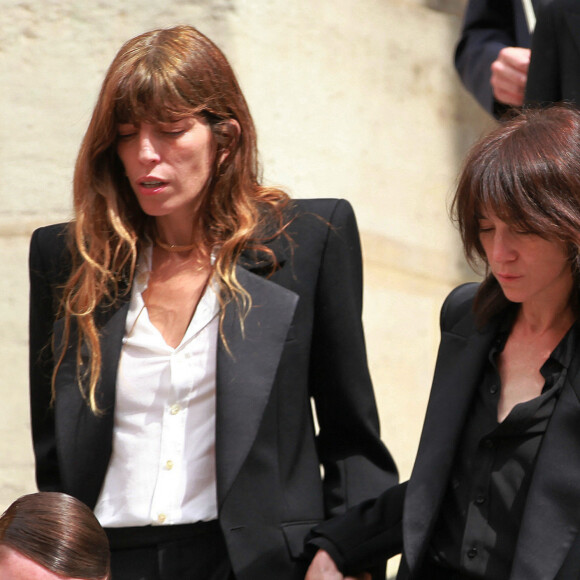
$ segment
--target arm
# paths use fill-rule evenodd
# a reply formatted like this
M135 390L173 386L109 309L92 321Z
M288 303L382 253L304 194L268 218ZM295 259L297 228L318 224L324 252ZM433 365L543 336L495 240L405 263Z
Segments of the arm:
M51 267L42 252L48 240L43 237L43 230L37 230L32 237L29 256L30 295L29 310L29 369L30 391L31 421L36 470L36 480L39 489L43 491L61 491L61 485L56 449L54 415L50 404L51 398L51 379L53 364L51 343L52 329L55 316L55 304L54 287L50 280Z
M320 428L317 442L319 457L324 469L324 489L326 517L345 512L347 508L377 495L397 481L397 474L394 462L380 439L379 423L372 385L367 364L365 344L361 318L362 310L362 266L360 245L355 217L350 204L340 200L329 218L329 226L317 281L309 382L311 395L314 399Z
M461 36L456 48L455 57L455 67L465 87L490 114L500 115L506 109L501 103L516 105L522 103L529 59L529 40L518 43L513 3L507 0L470 0L466 10Z
M372 568L383 560L402 552L402 518L407 484L406 482L390 488L375 499L366 501L351 509L345 514L321 524L314 529L307 541L307 549L311 554L318 550L312 562L307 580L314 580L319 577L325 578L320 571L331 573L335 567L343 574L356 574ZM328 580L334 578L329 574Z
M342 513L348 508L377 495L397 482L396 466L380 438L379 423L372 385L367 364L365 344L361 318L362 310L362 258L356 221L350 203L339 201L329 219L329 226L317 282L309 380L311 395L314 399L320 429L317 441L319 457L324 469L323 485L326 517ZM384 558L377 564L376 575L381 565L384 578Z
M355 577L350 576L346 577L339 571L335 563L327 552L321 549L316 554L309 568L305 577L305 580L371 580L371 576L367 573L363 573Z

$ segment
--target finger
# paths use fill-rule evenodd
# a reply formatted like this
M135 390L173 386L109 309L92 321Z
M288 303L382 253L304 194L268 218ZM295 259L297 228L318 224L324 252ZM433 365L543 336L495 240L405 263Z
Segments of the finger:
M495 61L492 65L491 83L493 87L514 92L523 92L527 81L527 75L516 69L507 66L499 61Z
M496 99L501 102L513 105L519 106L523 104L526 82L526 77L513 69L508 70L501 66L497 65L492 67L493 72L490 80L493 92Z
M530 49L515 47L506 47L499 52L497 60L510 68L513 68L527 75L527 73L529 66L531 54Z

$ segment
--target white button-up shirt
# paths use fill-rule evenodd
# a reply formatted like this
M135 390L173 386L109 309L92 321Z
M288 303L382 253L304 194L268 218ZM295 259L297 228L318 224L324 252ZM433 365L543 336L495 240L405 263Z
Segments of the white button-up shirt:
M112 454L104 483L94 512L104 527L183 524L215 519L217 515L215 460L215 400L219 302L213 284L209 284L200 301L180 345L175 349L167 345L161 334L150 321L142 295L147 286L151 264L151 248L141 258L133 287L118 370Z

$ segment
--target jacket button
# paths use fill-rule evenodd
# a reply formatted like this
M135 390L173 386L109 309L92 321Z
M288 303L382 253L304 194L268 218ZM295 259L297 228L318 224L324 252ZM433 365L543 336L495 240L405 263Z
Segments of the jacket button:
M473 547L475 548L471 548L467 553L468 558L472 559L476 557L478 553L478 552L477 548Z

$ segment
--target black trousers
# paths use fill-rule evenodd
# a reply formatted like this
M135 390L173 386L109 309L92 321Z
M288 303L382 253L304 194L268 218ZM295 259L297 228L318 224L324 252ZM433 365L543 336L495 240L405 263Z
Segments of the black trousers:
M128 528L106 528L111 548L111 558L112 580L234 580L224 540L217 521L174 526L151 526Z

